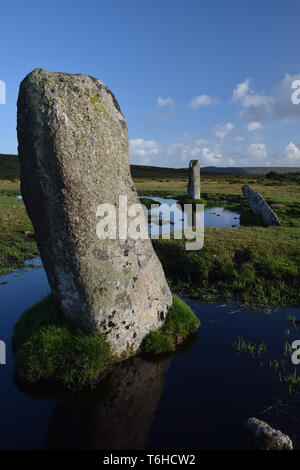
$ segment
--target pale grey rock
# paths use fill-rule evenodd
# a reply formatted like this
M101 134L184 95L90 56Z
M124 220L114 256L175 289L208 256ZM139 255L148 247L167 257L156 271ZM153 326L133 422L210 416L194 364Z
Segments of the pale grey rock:
M196 199L200 199L200 166L198 160L191 160L189 164L189 169L188 190L188 194L191 198Z
M150 331L159 329L164 323L173 299L161 265L154 251L150 239L102 240L97 237L96 228L99 219L96 215L97 206L104 203L113 204L117 209L117 225L119 221L119 195L127 196L129 204L140 204L135 187L130 174L128 133L125 119L113 94L103 82L90 76L50 72L37 68L27 76L20 85L18 104L18 127L19 153L21 165L21 191L26 208L35 230L36 239L51 288L64 316L88 332L104 333L116 353L122 357L133 355L138 349L143 339Z
M283 434L280 430L276 430L269 425L269 424L254 417L248 419L245 423L246 427L249 432L251 436L253 445L256 449L267 450L293 450L293 444L291 439L287 435Z
M260 194L251 189L248 185L243 185L242 190L244 195L247 199L252 210L256 215L260 215L263 219L266 226L274 225L281 226L280 222L277 217L273 211Z

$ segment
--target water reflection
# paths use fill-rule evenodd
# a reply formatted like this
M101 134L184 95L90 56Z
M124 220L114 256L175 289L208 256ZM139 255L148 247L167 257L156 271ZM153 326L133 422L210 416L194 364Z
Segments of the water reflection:
M150 362L140 357L136 357L116 365L113 370L98 386L95 391L71 392L52 392L56 403L49 426L45 445L47 449L109 449L115 450L134 449L143 449L147 446L148 436L151 424L162 394L166 373L170 365L171 359L164 359L158 362ZM24 391L33 397L37 396L37 387L27 387ZM40 388L39 395L50 393L47 386L47 392Z
M271 309L265 312L244 308L235 304L205 304L193 299L185 299L201 320L202 326L198 336L194 338L169 360L151 364L140 358L119 364L95 391L81 393L52 390L49 385L43 387L19 385L13 381L13 360L10 340L15 322L24 311L45 296L50 291L44 269L26 269L20 277L21 270L1 277L0 290L0 339L6 342L7 350L7 364L0 367L0 425L1 449L83 448L132 449L145 447L149 449L244 449L249 447L243 432L243 421L251 416L265 420L276 429L280 429L291 437L296 449L300 448L299 424L300 420L300 383L298 396L289 395L288 383L281 381L271 366L277 359L280 363L286 342L290 344L300 337L300 308ZM240 336L248 343L260 345L264 341L267 347L259 361L250 354L237 354L234 345ZM294 366L288 356L287 365L299 375L299 366Z
M149 197L143 196L144 199L151 199L161 204L163 206L159 206L148 211L148 213L151 217L152 224L148 224L150 232L155 235L159 235L174 231L174 222L176 226L176 229L195 225L196 220L194 211L189 217L189 214L183 212L182 207L176 199L168 199L160 197ZM204 226L211 226L221 228L238 228L240 225L240 214L224 208L222 207L210 207L204 209ZM169 213L168 207L172 206L173 211ZM198 220L198 226L200 218L203 224L202 215Z

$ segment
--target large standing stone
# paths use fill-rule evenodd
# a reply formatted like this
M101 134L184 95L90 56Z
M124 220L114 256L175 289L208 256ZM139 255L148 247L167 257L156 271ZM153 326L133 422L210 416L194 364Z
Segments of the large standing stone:
M191 198L196 199L200 199L200 166L198 160L191 160L189 164L189 169L188 190L188 194Z
M130 174L128 137L126 121L114 96L104 83L90 76L48 72L42 69L36 69L21 82L18 103L18 135L21 166L21 189L26 208L34 227L37 242L50 285L64 316L88 332L96 331L105 334L116 352L123 357L135 354L144 338L151 330L159 329L163 325L172 300L162 267L152 247L151 239L99 239L96 234L96 226L99 221L96 211L99 204L108 203L119 209L119 195L127 196L129 205L140 203ZM119 216L117 209L117 223Z
M275 214L270 207L259 193L251 189L248 185L243 185L242 190L244 195L247 199L252 210L255 214L261 216L266 226L275 225L281 226L280 222Z

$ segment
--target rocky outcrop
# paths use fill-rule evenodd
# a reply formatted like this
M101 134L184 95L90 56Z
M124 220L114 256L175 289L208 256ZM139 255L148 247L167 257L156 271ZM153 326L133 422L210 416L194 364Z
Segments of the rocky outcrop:
M280 222L275 214L270 207L259 193L251 189L248 185L243 185L242 190L244 195L247 199L252 210L254 214L261 216L266 226L274 225L281 226Z
M136 204L141 207L130 173L128 136L126 122L114 95L103 82L90 76L48 72L42 69L36 69L21 82L18 103L18 127L19 153L21 165L21 191L28 214L34 226L36 239L51 288L65 317L88 332L94 331L105 334L117 354L124 357L134 354L138 349L143 339L150 331L158 329L163 325L172 300L162 267L153 249L150 238L119 237L117 230L115 239L98 237L96 231L99 215L98 209L100 204L110 204L115 208L116 225L130 223L134 218L120 209L120 196L127 197L128 205Z
M258 419L254 417L248 419L245 423L247 429L249 433L251 438L251 442L254 448L264 450L293 450L293 444L291 440L288 436L284 434L280 431L273 428L265 422Z
M191 160L189 164L189 169L188 190L188 194L191 198L196 199L200 199L200 166L198 160Z

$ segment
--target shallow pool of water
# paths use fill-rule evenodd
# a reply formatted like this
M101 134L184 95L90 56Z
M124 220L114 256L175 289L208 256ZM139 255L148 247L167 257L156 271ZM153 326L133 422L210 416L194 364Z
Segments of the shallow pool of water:
M158 233L166 233L174 230L174 220L179 220L182 224L180 228L189 225L187 214L184 213L181 206L176 199L168 199L160 197L147 197L147 199L151 199L161 204L167 204L168 207L172 206L173 212L171 212L169 218L168 212L164 212L162 206L149 210L148 212L151 216L153 224L157 224L159 220L167 223L170 219L171 225L163 223ZM240 225L240 214L230 210L219 207L211 207L204 209L204 226L211 226L221 228L238 228ZM150 222L149 224L149 230L151 227Z
M23 311L42 299L49 291L44 268L25 268L0 278L0 339L7 343L7 365L0 365L0 449L84 448L113 449L144 448L171 449L248 449L248 444L242 421L252 416L263 419L290 435L296 446L300 448L299 422L300 416L299 397L294 394L289 395L287 384L279 380L278 376L270 366L269 360L282 359L285 342L291 344L294 339L300 339L300 332L296 326L288 321L288 313L300 319L300 310L292 309L264 312L256 312L239 307L220 304L205 304L189 299L185 299L202 321L202 329L175 355L150 362L140 358L127 361L116 367L111 375L93 392L59 392L50 388L17 386L13 377L13 360L11 345L13 326ZM268 349L258 358L248 353L239 354L234 346L239 337L243 337L245 341L260 344L264 341ZM296 368L288 358L288 365L292 372Z

